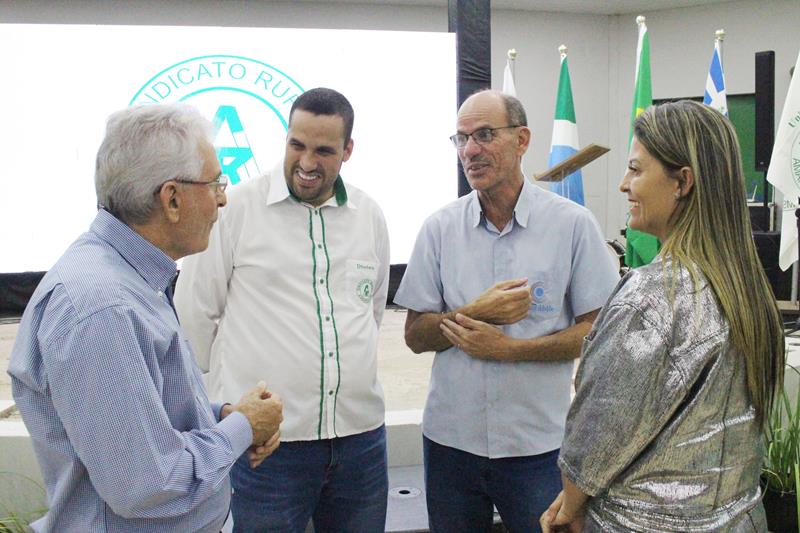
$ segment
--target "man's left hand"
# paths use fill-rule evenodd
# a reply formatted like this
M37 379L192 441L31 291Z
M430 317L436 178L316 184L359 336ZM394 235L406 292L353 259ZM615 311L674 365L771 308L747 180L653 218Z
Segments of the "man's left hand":
M510 351L510 340L497 326L473 319L465 315L458 313L455 317L455 321L444 319L441 325L442 334L455 346L459 348L470 356L481 359L502 361L512 359Z

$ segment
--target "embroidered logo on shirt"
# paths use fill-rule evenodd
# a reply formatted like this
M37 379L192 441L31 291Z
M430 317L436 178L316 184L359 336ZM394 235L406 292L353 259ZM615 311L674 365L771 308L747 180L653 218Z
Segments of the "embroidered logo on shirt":
M550 313L555 311L555 307L548 303L548 294L544 282L538 281L531 284L531 290L532 302L531 309L534 311L544 313Z
M374 282L370 279L365 278L358 282L356 289L356 293L359 298L365 303L369 302L372 297L374 288Z

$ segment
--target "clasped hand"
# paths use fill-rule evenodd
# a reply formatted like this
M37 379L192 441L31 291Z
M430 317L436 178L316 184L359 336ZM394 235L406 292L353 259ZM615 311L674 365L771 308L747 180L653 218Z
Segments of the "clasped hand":
M232 409L241 412L248 420L251 426L253 435L252 444L248 450L248 457L251 467L255 468L279 446L280 440L279 426L283 420L281 399L277 394L267 391L266 384L262 381L253 389L245 394L241 399Z
M445 338L466 353L476 358L496 360L507 360L512 358L511 347L513 340L508 337L496 326L516 323L526 317L530 313L531 297L531 289L527 284L527 278L509 280L497 283L488 289L455 315L455 320L443 319L440 328Z

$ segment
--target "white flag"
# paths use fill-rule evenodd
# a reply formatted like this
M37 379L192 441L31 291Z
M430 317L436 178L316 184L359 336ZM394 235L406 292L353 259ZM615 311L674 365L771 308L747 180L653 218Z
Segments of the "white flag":
M503 85L502 92L511 96L516 97L516 92L514 80L510 64L511 60L507 58L507 63L505 67L503 81Z
M793 76L791 80L785 104L781 116L767 176L767 180L782 192L784 199L782 217L779 265L785 272L798 258L797 220L794 213L800 192L800 79L800 54L799 52Z

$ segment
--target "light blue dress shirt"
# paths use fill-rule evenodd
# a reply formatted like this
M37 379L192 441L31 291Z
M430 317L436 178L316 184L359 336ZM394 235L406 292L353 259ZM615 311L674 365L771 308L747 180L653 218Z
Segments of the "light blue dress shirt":
M532 290L531 313L518 323L501 327L504 333L515 338L532 338L554 333L573 325L575 317L602 307L618 281L619 277L596 221L586 208L534 185L526 180L515 207L513 219L500 231L484 218L476 191L446 206L428 218L421 229L402 281L394 298L395 303L419 312L449 312L469 303L492 285L503 280L527 277ZM559 448L569 405L573 361L551 362L494 362L474 358L454 347L436 353L423 420L423 432L430 440L483 457L498 458L541 454Z
M252 429L243 414L234 413L217 423L220 406L210 406L191 352L165 292L176 272L175 262L105 210L99 212L89 231L77 239L42 280L25 310L9 365L14 398L29 431L47 488L49 511L31 526L37 532L160 532L219 532L228 512L230 497L229 469L252 441Z

